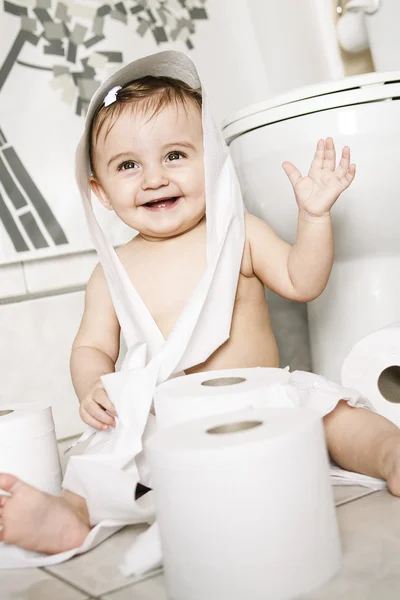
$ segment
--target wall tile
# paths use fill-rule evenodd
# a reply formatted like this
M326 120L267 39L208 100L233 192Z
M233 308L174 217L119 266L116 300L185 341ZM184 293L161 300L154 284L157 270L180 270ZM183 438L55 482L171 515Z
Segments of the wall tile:
M98 260L95 252L87 252L77 254L67 255L24 263L24 268L27 286L29 293L35 293L49 291L57 289L86 284Z
M24 276L23 267L21 263L0 266L0 299L26 294L26 288Z
M84 292L74 293L5 305L0 305L0 329L1 333L0 358L2 386L0 393L0 403L44 400L52 405L58 438L73 436L83 431L84 427L78 415L78 403L70 380L69 367L70 349L78 328L83 308Z

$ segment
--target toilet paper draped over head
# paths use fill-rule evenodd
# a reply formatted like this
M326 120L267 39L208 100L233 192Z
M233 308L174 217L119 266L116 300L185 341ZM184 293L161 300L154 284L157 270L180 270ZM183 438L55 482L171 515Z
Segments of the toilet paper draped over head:
M172 372L186 368L202 362L228 338L234 301L244 242L243 205L239 186L227 147L220 132L214 124L207 99L196 69L191 59L183 53L175 51L166 51L132 62L115 73L98 89L89 106L84 133L78 147L76 155L76 178L83 201L89 229L108 283L116 311L128 349L139 343L146 343L146 362L152 358L164 347L164 362L168 354L168 362L163 364L161 379L166 379ZM96 110L104 101L108 93L117 86L124 86L134 80L148 75L176 78L193 88L201 88L203 101L202 118L204 145L205 186L207 227L207 268L198 286L166 343L159 329L132 284L115 251L98 224L92 209L90 185L89 139L91 123Z
M102 376L102 382L118 413L118 423L115 431L98 432L85 455L71 458L63 485L86 498L93 523L98 522L106 516L111 517L116 513L115 496L109 508L105 507L107 494L101 488L101 481L94 481L86 463L96 461L115 470L108 475L114 482L116 475L115 469L125 469L121 475L126 476L126 467L129 463L134 482L148 483L148 473L139 455L137 462L131 462L142 451L142 435L148 432L154 419L150 412L155 388L157 384L186 369L203 362L228 339L229 335L244 244L244 209L239 185L227 147L220 132L214 124L206 96L202 87L202 115L206 204L207 266L191 297L184 308L168 338L164 338L156 323L131 282L117 254L99 226L92 209L90 184L89 137L92 118L96 110L116 86L123 86L143 76L164 76L181 80L194 89L202 86L194 63L185 54L174 51L166 51L137 60L116 72L97 91L90 104L84 133L77 150L76 159L76 174L91 235L107 280L116 312L128 350L120 372ZM99 497L104 501L104 506L99 506Z

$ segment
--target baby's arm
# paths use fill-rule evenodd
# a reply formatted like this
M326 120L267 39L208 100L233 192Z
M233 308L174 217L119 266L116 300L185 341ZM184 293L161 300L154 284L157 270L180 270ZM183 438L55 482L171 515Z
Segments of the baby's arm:
M308 175L303 177L297 168L289 162L283 163L283 167L292 184L299 210L296 242L293 247L279 239L267 225L254 217L249 219L246 226L250 246L254 272L262 282L282 296L299 301L310 301L322 293L328 281L333 263L334 253L333 234L330 210L340 195L353 181L355 174L355 165L350 164L350 149L345 146L338 166L336 168L336 154L332 137L318 142L314 158Z
M115 423L114 418L108 414L106 410L115 415L115 409L108 397L101 383L100 376L113 372L119 351L120 329L104 275L100 266L98 265L91 276L86 291L84 312L79 330L73 344L70 363L72 380L80 405L80 415L84 422L97 429L106 429Z
M301 302L307 302L317 297L323 290L326 285L331 268L333 253L333 243L329 243L329 235L332 240L329 220L317 224L313 230L313 222L305 222L304 229L311 228L310 232L305 231L306 235L304 241L303 231L298 232L298 239L293 247L279 238L269 225L260 219L250 214L246 214L246 240L250 253L253 272L269 289L286 298ZM320 249L320 239L323 235L324 239L322 243L324 251ZM299 220L299 230L302 230L303 223ZM331 250L327 252L329 245Z

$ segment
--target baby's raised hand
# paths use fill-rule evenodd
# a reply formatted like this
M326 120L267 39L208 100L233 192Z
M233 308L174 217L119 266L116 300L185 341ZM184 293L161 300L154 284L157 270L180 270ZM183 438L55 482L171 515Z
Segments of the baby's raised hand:
M79 412L81 417L84 422L95 429L104 430L115 426L115 421L114 416L117 416L114 406L110 400L100 380L95 383L81 402Z
M336 168L336 155L335 148L332 138L318 140L316 151L308 175L303 177L298 169L291 162L284 162L282 166L293 187L299 210L313 217L322 217L329 214L331 208L343 191L349 187L355 176L355 165L350 163L350 149L346 145L342 151L342 156L338 166Z

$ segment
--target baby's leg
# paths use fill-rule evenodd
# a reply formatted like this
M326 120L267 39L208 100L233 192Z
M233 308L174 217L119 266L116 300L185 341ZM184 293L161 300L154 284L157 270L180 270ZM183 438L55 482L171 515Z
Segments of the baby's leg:
M22 482L12 475L6 474L0 474L0 489L9 492L10 496L0 496L0 540L26 549L53 554L65 551L80 546L90 530L89 519L85 499L70 492L63 492L63 496L54 496L40 491Z
M396 496L400 496L400 429L383 417L366 409L350 407L345 401L340 401L336 408L330 413L324 417L324 423L328 450L333 459L343 468L347 470L361 473L386 480L390 491Z

